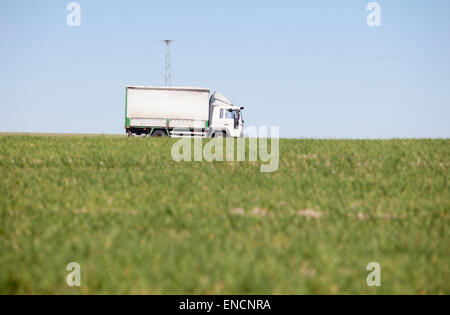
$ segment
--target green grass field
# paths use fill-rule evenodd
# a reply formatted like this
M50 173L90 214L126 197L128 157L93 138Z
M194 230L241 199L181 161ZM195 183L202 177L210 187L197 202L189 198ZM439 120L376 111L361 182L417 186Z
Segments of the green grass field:
M0 143L0 293L65 294L129 293L144 294L343 294L351 293L376 294L406 293L411 294L450 293L450 249L449 230L450 196L449 186L450 140L337 141L301 140L280 140L280 170L270 174L259 173L259 162L174 163L171 158L172 139L109 137L66 137L1 135ZM82 283L80 289L66 286L66 264L77 261L81 265ZM381 267L382 287L368 287L366 265L377 261Z

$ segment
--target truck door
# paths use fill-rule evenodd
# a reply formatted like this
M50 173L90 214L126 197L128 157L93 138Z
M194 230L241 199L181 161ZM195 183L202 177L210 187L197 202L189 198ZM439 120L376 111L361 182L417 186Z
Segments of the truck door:
M225 109L215 106L217 107L214 108L213 121L212 127L218 129L222 129L226 128L226 116Z
M216 107L214 111L214 115L215 119L214 123L213 128L217 129L228 130L230 131L234 129L234 120L232 117L232 113L229 112L228 109L224 108Z

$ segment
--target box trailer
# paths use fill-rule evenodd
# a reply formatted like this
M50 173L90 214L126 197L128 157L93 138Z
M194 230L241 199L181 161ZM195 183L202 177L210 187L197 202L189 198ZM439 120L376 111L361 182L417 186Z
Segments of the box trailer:
M241 137L243 132L242 107L235 106L224 96L216 92L211 95L210 90L205 88L183 87L155 87L127 86L126 91L125 129L128 135L148 135L158 137L181 137L185 136L194 137Z

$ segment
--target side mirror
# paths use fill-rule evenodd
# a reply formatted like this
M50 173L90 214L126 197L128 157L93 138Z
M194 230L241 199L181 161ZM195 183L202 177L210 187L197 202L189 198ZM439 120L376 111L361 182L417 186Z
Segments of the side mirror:
M243 110L246 108L244 107L239 108L242 110Z

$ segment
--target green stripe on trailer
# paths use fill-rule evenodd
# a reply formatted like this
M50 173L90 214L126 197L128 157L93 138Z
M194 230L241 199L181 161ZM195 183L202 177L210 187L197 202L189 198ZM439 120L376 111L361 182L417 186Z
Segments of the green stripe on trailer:
M130 128L139 129L164 129L163 127L159 127L145 126L130 126Z

